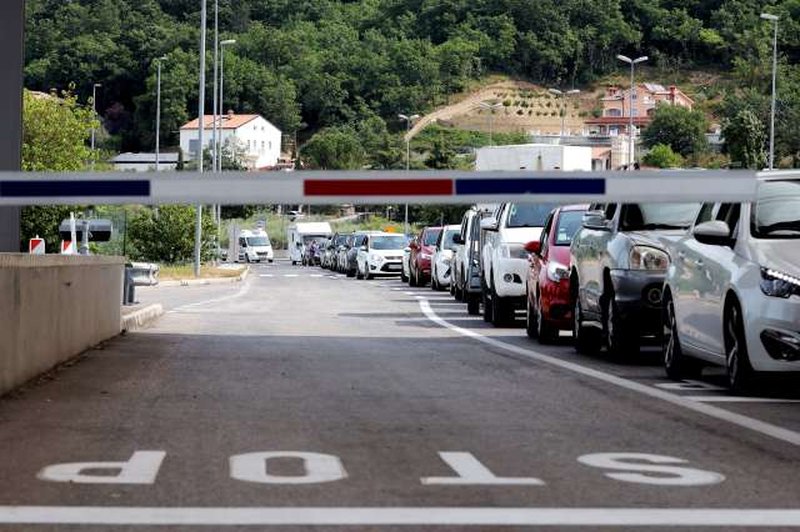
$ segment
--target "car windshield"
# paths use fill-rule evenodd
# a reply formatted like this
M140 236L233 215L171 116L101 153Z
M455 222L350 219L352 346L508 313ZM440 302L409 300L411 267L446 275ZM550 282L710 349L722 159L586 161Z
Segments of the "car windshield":
M371 238L371 248L377 250L402 250L406 244L406 239L402 236L378 236Z
M423 235L423 244L427 246L431 246L435 245L441 232L441 229L437 229L435 230L426 230Z
M338 246L345 245L348 239L348 235L338 235L334 241L334 245L338 247Z
M555 246L569 246L576 232L581 228L584 211L564 211L559 214L555 236Z
M442 241L442 249L451 249L454 245L453 239L456 234L459 234L460 230L449 230L444 233Z
M553 209L557 208L557 204L543 203L535 204L511 204L506 226L509 228L532 227L543 227L546 221L548 216Z
M763 182L759 187L757 201L753 209L752 220L752 233L755 238L790 238L795 239L800 238L800 180L780 180Z
M623 204L621 211L621 230L626 231L655 230L687 229L695 218L701 204L696 203L642 203L638 204Z
M247 240L248 246L270 246L270 240L266 237L248 237Z
M320 235L307 235L303 237L304 244L308 245L315 241L318 243L316 244L322 244L327 238L327 237Z

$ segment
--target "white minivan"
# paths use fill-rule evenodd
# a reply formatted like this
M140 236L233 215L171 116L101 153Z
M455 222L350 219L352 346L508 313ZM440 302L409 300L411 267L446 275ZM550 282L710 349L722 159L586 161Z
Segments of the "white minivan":
M759 179L757 201L753 203L710 203L703 205L691 231L673 246L664 292L664 327L663 356L667 374L674 379L698 374L705 363L726 366L729 386L736 391L743 391L758 373L800 372L800 180L796 173L784 177L772 173Z

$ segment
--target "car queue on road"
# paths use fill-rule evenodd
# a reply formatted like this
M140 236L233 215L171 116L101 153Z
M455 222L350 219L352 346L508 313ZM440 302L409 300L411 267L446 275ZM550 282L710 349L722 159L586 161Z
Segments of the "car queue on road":
M430 285L433 290L449 290L456 300L466 303L469 315L483 314L483 320L499 327L513 325L517 309L524 312L527 336L544 344L556 341L569 330L577 352L592 355L602 350L619 359L637 357L643 345L660 346L666 373L673 380L699 376L704 366L723 366L732 391L746 392L758 378L782 373L800 377L800 179L775 177L759 179L757 201L751 204L715 203L697 204L671 203L563 205L510 203L474 206L465 212L461 224L424 228L412 238L390 233L366 232L335 236L329 241L323 266L362 279L382 275L398 275L412 287Z

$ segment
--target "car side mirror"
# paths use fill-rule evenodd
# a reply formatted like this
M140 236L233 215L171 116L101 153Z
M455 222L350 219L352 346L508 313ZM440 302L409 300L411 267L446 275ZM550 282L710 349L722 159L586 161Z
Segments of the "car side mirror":
M362 245L359 249L366 252L368 250L367 246L363 245Z
M415 250L419 248L418 244L415 242L411 242L408 246L410 250Z
M498 221L493 218L485 218L480 221L480 229L488 231L498 231Z
M588 229L606 231L610 231L610 221L606 219L605 214L601 211L591 211L586 213L585 213L582 219L582 226Z
M539 254L541 250L541 243L538 241L532 241L525 244L524 248L528 253L535 254Z
M464 240L459 233L453 236L453 243L456 245L462 245L464 244Z
M406 247L405 247L403 251L406 252L410 252L411 250L412 249L408 246Z
M696 225L692 231L693 236L698 242L709 245L722 246L728 246L732 244L734 240L731 236L731 230L727 223L723 221L710 221Z

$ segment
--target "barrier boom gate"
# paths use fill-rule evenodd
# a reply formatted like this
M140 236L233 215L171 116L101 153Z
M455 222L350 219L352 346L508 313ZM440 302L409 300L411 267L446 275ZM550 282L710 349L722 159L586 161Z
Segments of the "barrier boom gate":
M712 201L739 202L752 201L755 197L758 173L748 171L701 171L561 172L497 171L475 172L449 171L328 171L199 173L193 172L168 172L133 174L117 172L69 173L31 173L9 172L0 173L0 205L91 204L152 204L203 203L228 205L251 204L393 204L404 203L427 204L459 204L492 203L501 201L574 203L581 202L689 202ZM770 176L800 177L800 172L769 172Z

